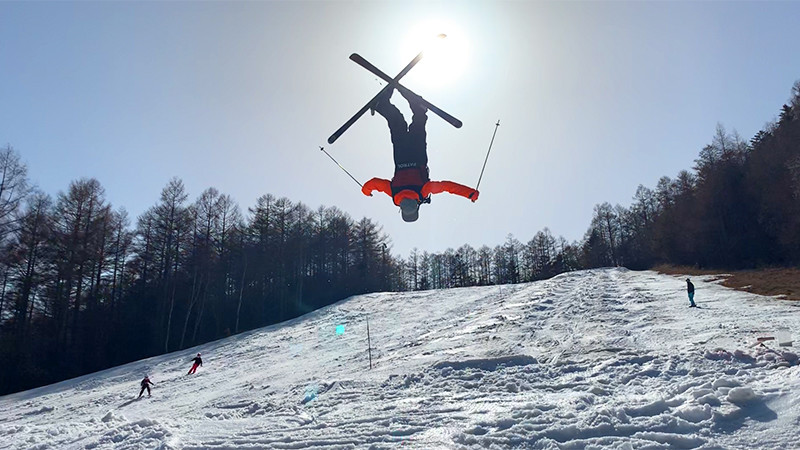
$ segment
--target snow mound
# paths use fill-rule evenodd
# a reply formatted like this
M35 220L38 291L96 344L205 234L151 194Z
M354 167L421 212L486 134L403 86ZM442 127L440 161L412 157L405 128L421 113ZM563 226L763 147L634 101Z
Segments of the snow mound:
M745 405L757 402L761 399L761 396L755 393L752 388L746 387L738 387L731 389L728 393L726 400L734 404L739 405Z

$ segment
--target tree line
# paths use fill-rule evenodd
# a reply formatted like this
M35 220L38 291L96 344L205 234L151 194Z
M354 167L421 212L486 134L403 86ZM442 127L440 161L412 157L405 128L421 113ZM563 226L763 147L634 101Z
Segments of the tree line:
M182 349L232 334L292 318L354 294L393 289L396 259L387 252L389 240L376 223L366 218L356 221L336 207L312 209L268 194L259 198L245 217L231 197L209 187L191 202L181 179L171 179L163 189L158 202L132 222L124 209L114 209L105 197L104 189L96 179L78 179L54 198L29 187L26 168L13 148L0 149L0 234L0 357L4 362L0 374L1 394L60 380L150 356Z
M781 108L778 118L768 124L748 141L718 125L710 143L701 150L692 171L682 169L674 179L664 175L653 189L639 185L630 207L614 206L604 203L595 207L591 224L582 243L585 267L613 265L638 269L664 263L693 266L698 268L741 269L775 266L797 266L800 262L800 80L793 85L790 101Z
M545 279L570 270L609 266L645 269L662 262L725 269L774 265L797 265L800 253L800 81L777 119L748 141L718 126L710 144L701 150L692 171L682 170L676 178L662 177L654 189L639 186L629 207L597 204L584 239L571 243L544 228L523 244L510 234L502 245L473 248L468 245L438 253L414 249L405 259L391 254L391 239L369 218L355 220L336 207L311 207L266 193L243 213L233 198L209 187L193 200L178 177L168 181L156 203L132 221L124 208L113 208L97 179L78 179L54 197L32 186L20 155L9 145L0 150L0 359L0 394L31 388L154 355L175 351L247 330L293 318L352 295L378 291L399 291L516 283Z

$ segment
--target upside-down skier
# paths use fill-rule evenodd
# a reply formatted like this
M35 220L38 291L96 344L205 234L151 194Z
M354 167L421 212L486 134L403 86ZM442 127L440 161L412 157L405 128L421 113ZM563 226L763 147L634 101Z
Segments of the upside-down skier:
M429 203L431 194L447 192L468 198L474 203L478 198L479 192L473 188L450 181L431 181L429 177L426 136L427 109L413 93L400 92L408 100L412 115L412 120L409 126L397 107L389 101L394 90L391 86L387 86L374 105L374 110L386 119L390 130L395 168L394 176L391 180L373 178L365 183L361 192L370 197L373 191L380 191L392 197L394 204L400 207L403 220L407 222L417 221L420 203Z

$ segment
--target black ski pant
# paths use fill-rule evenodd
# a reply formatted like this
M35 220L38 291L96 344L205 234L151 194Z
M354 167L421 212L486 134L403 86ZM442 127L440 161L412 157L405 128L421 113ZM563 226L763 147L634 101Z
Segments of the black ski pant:
M146 389L149 397L151 395L151 391L149 385L145 385L144 387L143 385L140 391L139 396L140 398Z
M386 119L390 129L394 160L395 170L416 167L427 167L428 159L426 149L426 127L427 115L423 112L413 113L411 125L408 125L399 109L387 101L378 103L375 110Z

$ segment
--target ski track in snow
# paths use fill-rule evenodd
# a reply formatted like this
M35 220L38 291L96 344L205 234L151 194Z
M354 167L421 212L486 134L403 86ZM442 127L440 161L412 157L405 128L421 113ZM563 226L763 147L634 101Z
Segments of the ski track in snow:
M65 449L412 448L789 448L797 445L800 410L798 399L798 358L791 348L774 345L751 347L756 338L783 326L796 330L800 322L794 303L727 289L708 278L696 277L698 309L689 308L682 278L622 269L604 269L569 273L537 283L417 292L371 294L354 297L284 323L175 353L159 356L45 387L0 397L0 449ZM145 373L154 381L152 398L135 399ZM190 358L200 350L205 362L195 375L187 376ZM374 368L369 371L366 336L368 319ZM337 335L336 326L345 325L345 333Z

